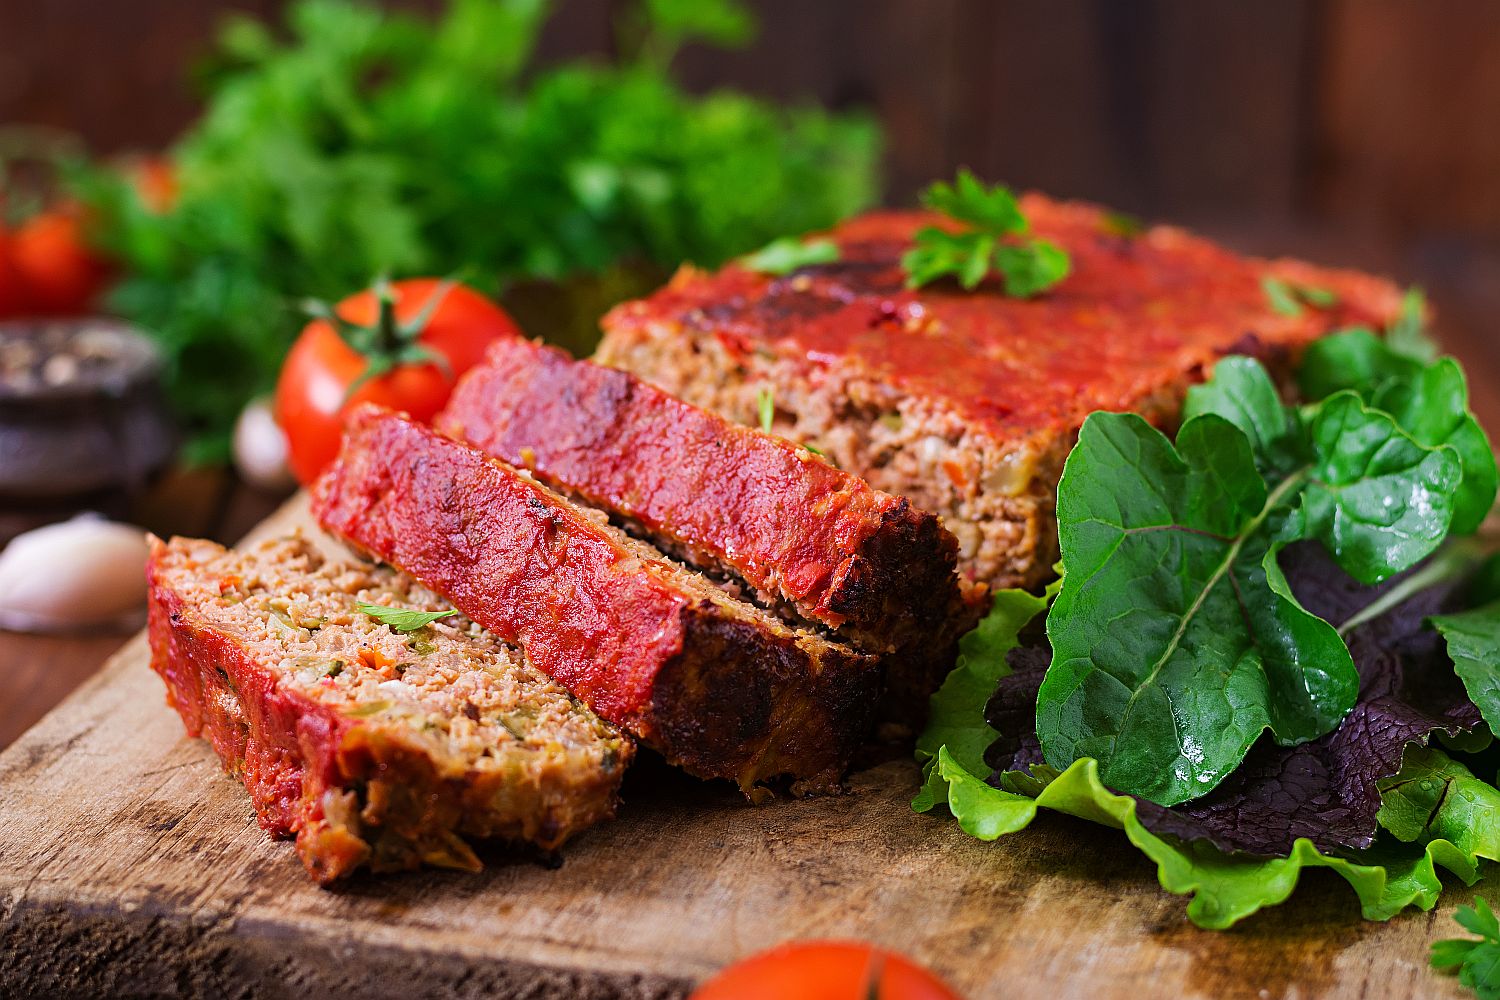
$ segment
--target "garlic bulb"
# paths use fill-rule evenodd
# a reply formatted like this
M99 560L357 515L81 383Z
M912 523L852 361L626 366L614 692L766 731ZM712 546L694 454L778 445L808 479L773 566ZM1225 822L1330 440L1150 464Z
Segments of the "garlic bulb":
M145 566L149 549L141 529L87 514L18 535L0 554L0 627L20 631L77 631L103 627L129 627L140 623L146 596Z
M251 401L242 411L235 425L233 436L233 454L234 464L241 478L254 487L270 493L287 493L296 485L287 465L288 446L284 432L276 422L270 401L263 398Z

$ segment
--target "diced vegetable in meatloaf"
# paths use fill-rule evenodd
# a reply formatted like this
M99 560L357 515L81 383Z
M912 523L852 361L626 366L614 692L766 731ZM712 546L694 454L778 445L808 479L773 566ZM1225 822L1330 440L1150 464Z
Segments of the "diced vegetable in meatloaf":
M1125 232L1115 217L1095 207L1026 195L1021 202L1033 233L1067 249L1073 270L1062 283L1035 299L1007 298L993 277L969 293L949 281L909 290L899 260L921 227L949 224L928 212L880 213L855 219L830 232L841 259L770 278L734 263L712 274L685 267L664 290L612 310L595 360L631 371L674 395L745 424L755 425L762 394L774 400L776 433L817 448L841 467L940 516L960 542L960 568L970 580L999 587L1035 585L1047 576L1056 557L1054 494L1063 461L1085 416L1093 410L1136 411L1163 425L1174 421L1186 389L1226 353L1255 353L1275 366L1287 366L1306 343L1345 324L1385 324L1399 312L1399 292L1385 280L1293 262L1244 259L1172 227ZM1274 306L1263 285L1267 277L1291 287L1294 308ZM1332 294L1298 297L1297 289L1310 287Z
M561 682L603 716L645 740L673 762L698 775L734 779L749 793L759 784L786 774L808 791L837 782L868 727L883 679L878 660L808 629L793 628L609 525L603 513L579 507L515 468L391 411L365 406L350 416L340 457L315 486L312 508L324 527L418 578L499 636L522 645L533 664Z
M149 566L152 663L190 734L206 736L229 771L246 785L262 826L275 836L295 836L297 851L313 879L326 884L363 865L379 872L430 865L473 870L481 867L467 839L497 837L551 849L614 812L620 780L634 752L633 742L528 663L521 652L457 613L434 593L387 566L326 560L308 540L298 536L269 541L243 553L193 539L153 540ZM362 603L445 615L434 620L383 623L357 606Z
M517 337L493 343L483 363L464 376L435 426L624 521L628 529L702 570L747 584L761 604L822 624L867 652L891 654L886 679L920 701L952 658L932 670L930 661L974 622L971 608L961 600L956 571L957 542L935 517L836 468L807 449L683 402L625 372L573 359L557 349Z

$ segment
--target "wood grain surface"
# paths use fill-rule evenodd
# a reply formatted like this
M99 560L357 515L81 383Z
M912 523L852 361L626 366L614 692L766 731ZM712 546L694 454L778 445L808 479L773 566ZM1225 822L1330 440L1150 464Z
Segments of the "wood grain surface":
M246 796L204 743L186 738L137 636L101 672L0 757L0 995L402 997L675 998L728 961L787 939L854 936L898 948L929 964L970 998L1312 997L1461 996L1455 982L1426 968L1428 943L1452 931L1451 910L1473 894L1456 886L1433 914L1412 913L1382 925L1360 920L1352 892L1337 877L1312 872L1289 904L1222 934L1197 930L1183 917L1184 901L1159 890L1151 867L1117 834L1054 815L993 845L966 838L950 821L909 811L918 771L907 761L888 762L853 775L848 795L751 807L728 787L695 782L648 756L628 777L620 819L582 835L558 865L491 846L481 875L440 872L357 878L339 890L319 890L307 879L289 844L268 841L256 824ZM303 522L306 511L297 500L263 526L272 533Z

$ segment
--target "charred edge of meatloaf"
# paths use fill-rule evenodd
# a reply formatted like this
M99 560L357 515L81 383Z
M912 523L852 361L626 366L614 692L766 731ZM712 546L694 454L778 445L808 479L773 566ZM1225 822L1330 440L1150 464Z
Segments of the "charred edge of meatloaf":
M573 503L526 472L392 412L367 407L351 418L342 453L313 490L313 510L325 527L445 594L472 617L530 650L534 664L571 687L600 713L655 746L671 761L700 776L735 780L754 798L756 782L824 780L832 763L840 770L867 730L868 714L855 710L878 703L884 681L879 658L813 631L789 626L762 609L734 597L694 570L609 524L603 511ZM573 620L576 598L554 608L544 601L557 597L555 569L565 566L582 575L570 583L592 602ZM604 659L587 635L601 627L640 659L629 662ZM783 738L800 753L794 755L775 742Z
M851 670L847 653L835 647L816 654L793 636L783 635L769 641L764 631L745 621L726 620L704 600L684 608L684 650L664 667L655 688L652 713L653 741L668 757L691 773L707 777L733 777L748 796L757 801L780 780L789 779L793 795L835 792L852 756L870 732L876 706L870 679L880 677L880 662L867 662Z
M203 541L152 542L150 625L152 661L190 735L206 735L225 765L248 789L262 826L275 836L296 836L298 853L314 879L326 885L363 865L380 872L429 864L470 870L480 866L465 837L497 837L555 849L574 833L613 814L621 777L634 751L629 740L574 701L566 691L524 663L519 652L457 616L403 635L353 609L358 600L422 610L447 610L441 598L387 567L326 562L307 540L297 537L268 541L243 556Z

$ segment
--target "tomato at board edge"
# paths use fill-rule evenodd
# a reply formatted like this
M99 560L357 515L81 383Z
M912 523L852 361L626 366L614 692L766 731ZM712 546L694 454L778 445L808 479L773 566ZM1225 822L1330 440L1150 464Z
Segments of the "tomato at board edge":
M790 941L727 966L692 993L690 1000L892 1000L962 1000L959 994L929 971L899 953L863 942L835 940Z

